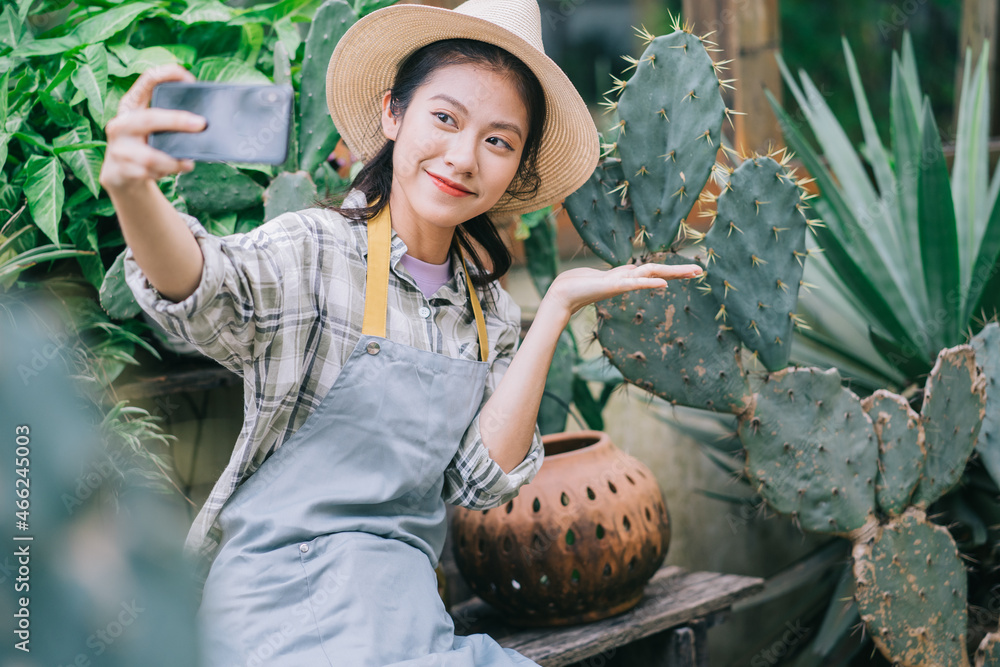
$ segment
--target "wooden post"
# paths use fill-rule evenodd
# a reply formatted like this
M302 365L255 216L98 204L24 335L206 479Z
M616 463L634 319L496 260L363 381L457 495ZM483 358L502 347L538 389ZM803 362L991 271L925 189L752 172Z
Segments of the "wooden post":
M780 28L778 0L683 0L683 19L693 22L695 32L700 35L711 33L707 38L717 43L722 52L713 54L716 60L732 60L723 78L734 78L735 91L725 90L724 98L727 106L746 115L734 115L735 132L727 120L724 126L726 134L737 150L765 152L770 144L773 148L783 143L780 128L764 93L765 86L780 103L782 99L782 82L775 57L780 48Z
M981 54L984 40L988 39L990 43L988 59L988 75L990 91L990 126L989 135L993 136L1000 128L1000 99L996 83L996 54L998 46L996 42L998 13L998 0L964 0L962 8L962 21L957 62L955 86L956 97L960 94L964 69L966 47L971 47L972 57L971 64L974 69ZM955 120L953 124L957 130L958 106L954 110Z

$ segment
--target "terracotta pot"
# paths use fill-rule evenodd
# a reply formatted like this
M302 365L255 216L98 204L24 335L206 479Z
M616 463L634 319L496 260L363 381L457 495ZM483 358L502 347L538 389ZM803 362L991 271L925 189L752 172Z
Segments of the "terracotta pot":
M670 518L659 486L648 467L613 444L608 435L597 430L544 435L545 461L533 481L521 488L518 496L504 506L479 512L456 506L452 522L454 556L461 575L476 594L502 612L512 624L531 626L564 625L592 621L624 612L640 602L645 584L664 562L670 539Z

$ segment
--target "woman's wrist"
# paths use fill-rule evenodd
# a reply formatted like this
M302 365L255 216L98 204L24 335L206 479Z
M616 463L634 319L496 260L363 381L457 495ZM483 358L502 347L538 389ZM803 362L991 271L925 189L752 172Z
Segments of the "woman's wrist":
M567 304L552 291L547 291L536 310L534 320L545 319L550 319L561 324L558 330L561 332L569 323L572 313Z

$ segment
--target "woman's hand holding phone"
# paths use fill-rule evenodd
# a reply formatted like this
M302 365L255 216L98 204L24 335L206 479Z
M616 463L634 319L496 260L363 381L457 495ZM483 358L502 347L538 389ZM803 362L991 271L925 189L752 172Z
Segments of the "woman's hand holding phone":
M195 76L179 64L170 64L152 68L143 72L122 98L117 113L106 125L107 147L98 182L107 190L126 190L136 185L158 180L171 174L192 171L195 161L188 159L178 159L148 145L148 135L153 132L165 131L198 132L205 128L205 117L185 111L149 107L153 88L161 82L170 81L195 82Z
M205 118L186 111L149 108L153 88L165 80L193 81L196 77L179 65L172 64L152 68L142 73L120 102L117 115L106 125L107 145L99 181L112 200L126 244L132 249L135 261L145 274L147 281L164 297L178 303L194 292L201 280L204 260L199 244L178 212L159 189L156 181L170 174L191 171L195 165L192 160L175 158L148 145L147 138L151 132L162 131L198 132L204 128Z

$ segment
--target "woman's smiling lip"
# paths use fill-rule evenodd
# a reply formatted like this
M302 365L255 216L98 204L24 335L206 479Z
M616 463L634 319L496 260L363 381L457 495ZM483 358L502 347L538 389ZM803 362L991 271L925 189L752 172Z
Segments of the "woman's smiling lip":
M474 194L459 184L437 175L429 171L427 172L441 189L451 194Z

